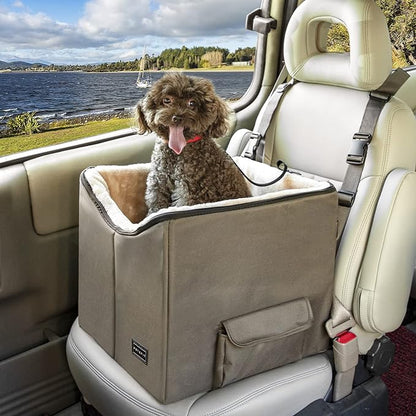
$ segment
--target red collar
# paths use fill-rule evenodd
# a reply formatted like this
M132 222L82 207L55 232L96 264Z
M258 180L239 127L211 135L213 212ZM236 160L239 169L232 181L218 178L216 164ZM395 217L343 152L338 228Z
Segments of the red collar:
M202 139L202 137L197 135L197 136L186 141L188 143L193 143L198 141Z

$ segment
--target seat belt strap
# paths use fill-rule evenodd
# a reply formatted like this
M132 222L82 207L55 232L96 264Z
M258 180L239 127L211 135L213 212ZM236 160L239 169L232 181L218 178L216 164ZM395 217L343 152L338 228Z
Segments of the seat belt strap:
M339 300L334 296L331 312L331 318L326 322L325 327L328 334L331 339L335 339L339 334L351 329L356 324L349 310L347 310Z
M368 147L371 142L379 116L384 106L410 76L400 68L392 72L383 84L377 90L370 92L368 101L358 133L354 134L351 148L347 156L348 168L343 183L339 192L339 202L340 208L338 244L341 238L351 208L354 202L367 154ZM358 362L359 350L356 335L349 330L356 324L352 315L335 296L330 318L326 324L327 333L333 340L334 361L336 373L333 394L333 401L337 401L349 395L352 390L355 368Z
M370 92L368 102L362 120L359 131L353 135L352 144L346 160L348 164L347 171L342 186L338 193L339 197L339 206L347 208L347 213L343 215L344 219L340 227L339 239L342 234L349 213L349 209L352 207L361 177L367 154L368 147L371 142L378 119L384 106L403 84L409 76L406 72L399 68L395 70L377 90Z
M282 98L288 90L296 81L292 79L291 81L284 83L281 82L287 78L288 73L285 66L283 68L279 75L276 85L263 108L261 116L256 125L254 131L246 133L249 135L247 144L243 152L243 156L260 162L264 161L265 140L266 134L276 110L277 109Z

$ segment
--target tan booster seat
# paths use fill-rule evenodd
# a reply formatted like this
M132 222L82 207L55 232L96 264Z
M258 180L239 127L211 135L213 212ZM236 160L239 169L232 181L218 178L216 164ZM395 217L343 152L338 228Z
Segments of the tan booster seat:
M329 340L324 328L331 307L335 252L337 197L334 187L327 182L319 182L293 174L287 173L282 181L265 189L252 187L253 197L187 207L165 209L143 218L145 211L143 196L148 166L141 164L124 167L102 166L85 170L81 177L80 210L80 241L79 324L110 355L158 400L167 403L229 383L328 349ZM279 173L278 169L241 157L235 159L248 176L260 182L267 182Z

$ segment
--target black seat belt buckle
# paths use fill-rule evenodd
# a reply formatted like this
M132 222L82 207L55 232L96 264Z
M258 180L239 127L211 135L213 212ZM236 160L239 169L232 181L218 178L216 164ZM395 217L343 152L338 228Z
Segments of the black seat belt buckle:
M243 156L251 159L254 160L256 159L256 154L262 139L262 135L258 133L252 132L246 146Z
M376 90L374 91L370 91L369 95L371 99L385 103L389 102L391 98L391 95L386 93L384 93Z
M353 204L355 199L355 193L341 189L341 190L338 191L338 195L339 205L345 207L349 208L352 207Z
M368 146L371 141L373 135L366 133L355 133L353 137L352 145L347 158L347 163L354 165L360 165L364 163L366 157Z

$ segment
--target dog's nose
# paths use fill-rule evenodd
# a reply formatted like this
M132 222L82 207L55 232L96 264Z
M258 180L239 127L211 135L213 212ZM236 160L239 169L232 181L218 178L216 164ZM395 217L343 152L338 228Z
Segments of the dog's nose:
M173 115L175 116L172 116L172 122L175 124L177 124L181 122L182 121L182 117L177 115Z

